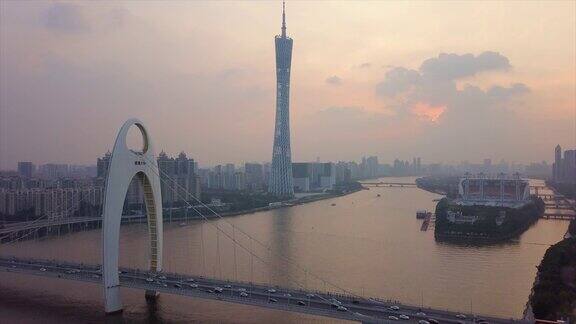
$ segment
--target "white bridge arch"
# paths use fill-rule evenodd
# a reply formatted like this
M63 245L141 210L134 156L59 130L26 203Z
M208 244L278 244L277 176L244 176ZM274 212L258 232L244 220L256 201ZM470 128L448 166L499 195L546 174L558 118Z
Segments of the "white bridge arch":
M135 176L142 183L147 214L149 235L149 267L151 271L162 271L163 226L162 205L160 181L158 174L150 170L157 170L157 163L153 146L148 133L142 122L137 119L130 119L123 124L117 136L110 161L106 183L103 214L102 244L103 248L102 261L102 271L104 288L105 308L106 313L112 313L122 311L118 266L119 254L119 241L121 218L125 198L130 183ZM138 152L129 149L126 140L129 129L134 126L138 128L142 134L143 140L143 146L142 151ZM147 295L155 293L147 291Z

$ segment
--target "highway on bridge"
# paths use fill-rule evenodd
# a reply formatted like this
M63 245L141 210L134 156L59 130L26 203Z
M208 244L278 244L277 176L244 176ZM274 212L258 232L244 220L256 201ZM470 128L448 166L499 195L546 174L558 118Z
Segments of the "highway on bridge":
M280 310L323 316L366 323L385 323L398 321L423 324L432 323L452 323L456 324L467 323L513 323L518 321L488 317L477 318L470 314L461 314L447 311L409 306L354 296L290 289L251 283L226 281L203 277L178 274L149 272L141 270L120 268L120 284L124 287L155 291L172 294L237 303ZM102 280L100 266L44 260L11 258L1 257L0 262L0 271L26 274L101 284Z
M43 219L6 224L3 228L0 228L0 236L23 231L28 231L43 228L54 227L68 225L88 223L101 222L103 217L99 216L90 216L88 217L67 217L55 219ZM145 215L126 215L122 216L122 222L129 222L145 220Z

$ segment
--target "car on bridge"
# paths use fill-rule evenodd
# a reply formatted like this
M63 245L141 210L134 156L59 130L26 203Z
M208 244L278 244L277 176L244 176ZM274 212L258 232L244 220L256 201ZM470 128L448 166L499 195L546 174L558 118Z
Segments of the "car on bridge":
M336 299L335 298L331 298L329 301L332 307L336 308L342 305L342 303Z

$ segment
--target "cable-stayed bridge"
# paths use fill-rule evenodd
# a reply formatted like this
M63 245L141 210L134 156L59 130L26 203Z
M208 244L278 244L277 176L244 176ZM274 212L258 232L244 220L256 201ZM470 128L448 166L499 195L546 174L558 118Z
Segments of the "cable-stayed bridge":
M204 221L203 225L210 226L216 239L205 238L200 231L202 251L201 261L204 266L205 246L212 246L217 255L212 276L200 276L185 272L171 273L164 270L163 264L173 262L170 258L163 259L163 221L159 187L160 181L167 177L156 165L152 146L145 128L139 120L129 120L122 128L116 141L106 187L106 195L101 218L67 219L48 215L23 225L6 226L0 233L0 271L93 283L104 286L105 312L110 313L121 311L122 307L119 292L120 287L145 290L147 298L153 300L161 293L216 300L287 311L369 323L391 322L400 320L424 324L437 322L446 323L474 322L478 319L474 314L453 312L403 304L376 298L367 298L315 274L307 268L253 236L247 231L234 225L212 210L215 216L221 218L224 224L209 221L205 214L198 211L197 216ZM78 261L46 260L27 255L25 241L38 239L38 232L51 227L71 226L70 230L74 230L74 224L83 224L83 222L93 222L102 228L102 264ZM128 184L134 177L143 185L146 210L145 214L129 216L124 222L146 220L148 231L148 264L145 270L135 264L128 267L119 267L119 243L122 206ZM273 268L289 266L300 272L303 276L283 273L283 284L275 284L270 275L267 279L251 277L251 281L243 281L237 274L241 255L247 256L249 266L253 272L255 262L264 267ZM225 279L215 274L222 271L220 252L222 241L227 241L233 248L234 279ZM134 125L140 129L144 138L144 149L140 152L128 150L125 141L127 130ZM187 198L189 193L168 178L167 184ZM482 316L483 320L492 323L509 323L513 320ZM194 202L184 201L195 212L198 205L211 209L198 200ZM269 258L272 254L283 261L282 265L272 263ZM308 278L321 282L323 288L308 284ZM49 235L65 235L69 231L57 232ZM5 255L4 246L10 246L9 255ZM24 256L18 254L20 247Z

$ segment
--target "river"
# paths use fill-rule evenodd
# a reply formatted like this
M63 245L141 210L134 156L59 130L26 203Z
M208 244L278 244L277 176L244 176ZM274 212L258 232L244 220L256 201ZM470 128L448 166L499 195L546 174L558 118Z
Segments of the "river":
M436 243L432 227L426 232L420 231L421 220L416 220L415 213L421 209L433 210L439 195L416 188L373 188L345 196L291 207L203 222L191 221L185 224L164 224L164 267L166 271L182 272L224 278L271 283L286 286L338 290L331 283L360 295L398 300L404 303L504 317L521 318L536 272L536 268L548 246L561 240L568 226L568 221L542 219L524 233L517 242L481 247ZM78 322L167 322L284 323L295 322L328 323L331 319L162 294L156 307L147 306L141 290L122 289L125 312L119 316L107 317L103 316L102 289L97 285L3 273L0 277L0 322L41 322L45 323ZM101 263L101 231L92 230L1 247L0 254ZM121 227L120 266L145 268L147 257L147 229L142 223ZM234 249L230 240L213 229L214 224L221 227L262 258L263 263L240 248ZM414 178L385 178L384 181L413 182ZM261 246L243 235L242 230L265 244ZM233 223L238 229L233 233L228 223ZM281 255L296 262L289 264ZM302 271L300 265L307 268L308 272ZM313 274L329 282L316 279Z

